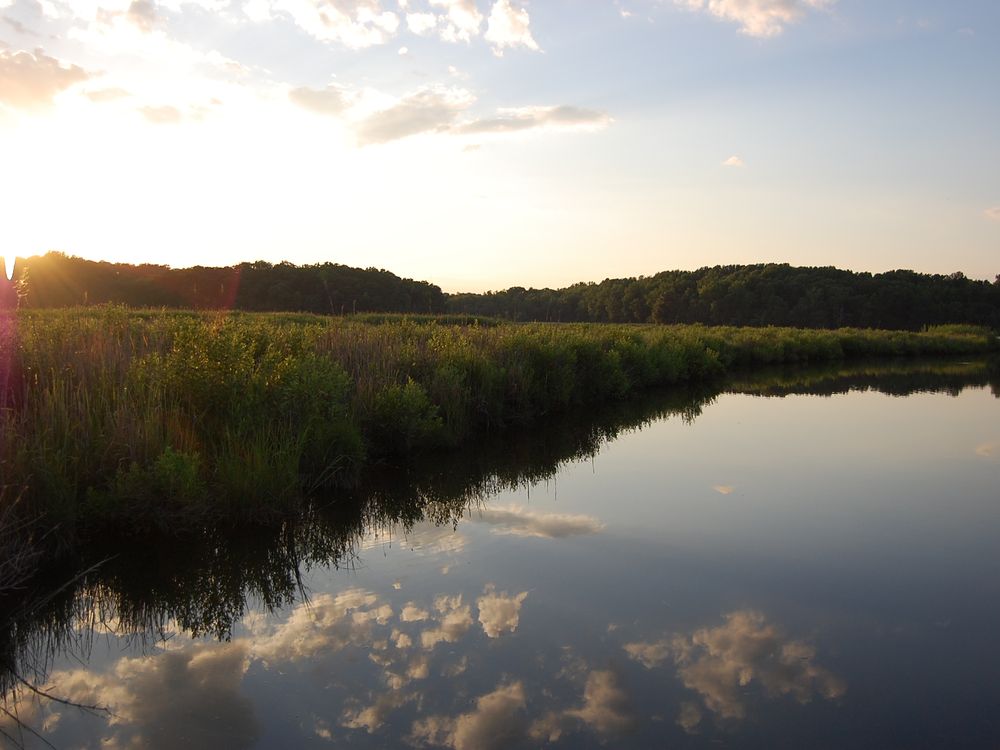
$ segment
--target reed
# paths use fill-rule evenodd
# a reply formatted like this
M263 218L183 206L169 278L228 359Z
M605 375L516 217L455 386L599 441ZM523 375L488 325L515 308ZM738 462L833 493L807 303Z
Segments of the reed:
M22 311L7 321L0 339L0 483L34 518L69 535L111 523L118 529L197 527L210 519L259 520L279 515L319 488L351 485L365 464L456 444L482 433L524 424L552 412L629 397L642 388L708 380L738 368L794 362L821 362L855 357L980 354L996 349L996 339L988 330L964 327L919 332L635 325L450 323L423 318L337 318L284 314L210 314L139 311L108 307L57 311Z

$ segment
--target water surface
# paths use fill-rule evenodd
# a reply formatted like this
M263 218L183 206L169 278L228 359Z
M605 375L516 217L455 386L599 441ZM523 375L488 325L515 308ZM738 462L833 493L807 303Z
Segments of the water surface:
M398 472L384 471L356 498L330 498L307 517L280 529L208 533L198 540L136 543L8 627L6 654L19 675L53 695L110 711L85 711L35 696L23 686L8 695L8 709L58 747L449 747L463 749L550 747L985 747L1000 744L1000 646L1000 399L996 378L980 363L869 367L840 372L791 370L741 378L713 391L652 394L648 400L563 418ZM31 747L42 743L9 720L1 726Z

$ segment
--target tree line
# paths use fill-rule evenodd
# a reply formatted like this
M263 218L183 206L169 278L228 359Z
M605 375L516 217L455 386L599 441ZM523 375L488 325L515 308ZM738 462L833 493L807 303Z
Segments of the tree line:
M282 311L340 315L355 312L442 313L446 307L445 296L439 287L427 282L401 278L383 269L362 269L331 263L298 266L286 262L275 264L259 261L228 267L196 267L174 269L164 265L97 262L55 252L16 261L22 291L21 306L33 308L49 308L114 303L138 307L161 307L205 310L232 309L251 311Z
M608 279L598 283L580 283L561 289L512 287L498 292L447 294L431 283L401 278L385 270L355 268L333 263L302 265L259 261L228 267L172 268L160 265L98 262L52 252L18 261L22 306L41 308L114 303L143 307L305 312L336 315L366 312L440 314L451 313L525 321L640 323L703 323L712 325L887 328L916 330L933 324L964 323L1000 327L1000 275L995 283L969 279L959 272L949 275L930 275L904 270L875 274L824 267L793 267L785 263L705 267L695 271L667 271L648 277Z
M561 289L529 289L514 287L502 291L448 296L450 312L499 317L514 320L639 323L701 323L715 325L763 326L770 325L816 328L856 327L917 330L929 325L964 323L1000 327L1000 275L995 283L969 279L959 272L949 275L928 275L902 269L879 274L853 272L829 267L793 267L785 263L705 267L695 271L667 271L648 277L608 279L599 283L580 283Z

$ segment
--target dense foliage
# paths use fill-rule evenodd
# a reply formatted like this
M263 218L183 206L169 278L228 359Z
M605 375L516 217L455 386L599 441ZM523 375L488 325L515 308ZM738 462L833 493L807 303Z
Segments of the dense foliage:
M516 320L640 323L702 323L710 325L764 326L769 325L821 328L855 327L917 330L930 325L965 323L1000 327L1000 283L970 280L960 273L948 276L923 274L901 270L881 274L859 273L831 268L798 268L779 263L743 266L719 266L692 271L669 271L646 277L605 280L598 284L578 284L558 290L514 287L504 291L449 296L448 305L450 312L493 316Z
M0 319L0 484L51 523L69 531L95 521L119 521L134 527L200 523L207 517L260 518L283 510L321 487L351 485L364 465L423 449L457 445L473 436L572 407L622 399L645 387L707 380L739 366L789 362L818 362L868 355L980 353L996 348L996 338L981 329L954 327L921 333L848 329L824 331L777 328L709 328L697 326L566 325L551 324L449 325L403 319L377 323L309 315L130 311L123 308L91 308L62 311L24 311Z
M355 312L437 313L444 311L445 299L439 287L425 282L400 278L385 270L356 268L330 263L302 266L286 263L272 264L260 261L229 267L197 267L177 269L159 265L137 265L91 261L54 252L17 261L18 276L25 281L22 307L47 308L113 303L139 307L162 307L212 310L233 309L252 311L290 311L337 315Z
M649 323L833 328L846 327L918 330L935 324L964 323L1000 328L1000 283L971 280L959 273L946 276L897 271L874 275L828 268L798 268L783 264L711 267L693 271L668 271L649 277L609 279L599 283L581 283L559 290L515 287L499 292L447 295L430 283L400 278L384 270L355 268L329 263L305 266L257 262L222 268L202 267L176 269L155 265L132 265L90 261L55 253L18 261L23 307L46 308L113 303L139 307L159 307L210 310L281 311L340 315L348 313L413 313L439 317L449 311L455 323L492 317L518 321Z

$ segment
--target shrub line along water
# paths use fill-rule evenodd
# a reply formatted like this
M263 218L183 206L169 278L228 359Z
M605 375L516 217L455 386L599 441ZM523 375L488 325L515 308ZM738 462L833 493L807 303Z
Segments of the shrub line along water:
M435 448L446 448L483 433L523 424L551 413L626 397L648 387L704 381L741 367L877 356L981 354L998 346L990 330L952 325L922 332L590 324L523 324L459 325L405 317L356 320L303 315L132 311L118 307L51 311L22 311L6 319L0 346L5 387L0 397L0 485L43 525L71 539L84 529L112 525L120 529L192 527L211 519L257 520L276 517L322 488L351 486L365 466Z

